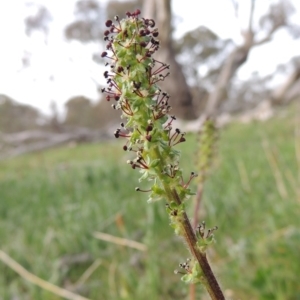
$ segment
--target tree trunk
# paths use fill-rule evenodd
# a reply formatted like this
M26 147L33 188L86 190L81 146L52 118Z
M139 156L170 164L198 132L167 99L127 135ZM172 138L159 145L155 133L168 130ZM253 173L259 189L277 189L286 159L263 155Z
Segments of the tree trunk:
M192 96L181 67L175 58L175 53L172 42L171 13L171 0L144 0L144 8L143 15L147 18L152 18L157 22L156 27L158 28L159 32L160 49L155 56L155 59L170 65L170 74L165 81L160 82L159 86L168 93L171 95L170 102L172 109L172 114L184 119L192 119L196 118L195 110L193 109Z
M218 109L223 102L227 99L227 89L229 88L231 80L237 71L247 60L250 49L250 47L244 45L235 49L234 49L225 62L218 77L216 85L214 89L209 96L208 102L205 111L205 117L215 117L218 112Z
M300 66L297 66L293 72L287 78L284 83L274 90L271 96L271 102L276 105L284 104L285 103L290 101L298 95L300 94L300 89L295 87L294 91L292 90L296 85L297 82L299 87L300 85Z

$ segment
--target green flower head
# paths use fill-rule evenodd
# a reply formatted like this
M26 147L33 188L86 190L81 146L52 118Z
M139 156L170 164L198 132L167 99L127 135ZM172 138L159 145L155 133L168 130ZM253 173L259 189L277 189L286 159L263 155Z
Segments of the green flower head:
M106 94L106 100L113 102L112 107L121 111L121 116L124 120L114 134L116 138L125 138L126 142L122 149L126 151L133 151L137 157L127 162L134 169L139 169L142 174L140 181L146 179L156 181L151 190L150 201L166 197L161 182L165 182L171 188L176 188L182 200L190 194L188 186L182 183L182 173L179 167L180 152L173 147L185 141L185 133L172 126L177 117L168 115L171 109L169 101L171 96L159 88L158 84L168 76L170 66L155 59L154 54L159 48L160 43L158 39L159 33L154 20L139 17L141 11L137 10L132 13L126 13L127 17L121 20L116 16L114 21L110 20L106 21L107 29L104 34L104 38L107 43L106 49L101 56L107 60L106 66L109 68L103 73L108 85L101 91Z

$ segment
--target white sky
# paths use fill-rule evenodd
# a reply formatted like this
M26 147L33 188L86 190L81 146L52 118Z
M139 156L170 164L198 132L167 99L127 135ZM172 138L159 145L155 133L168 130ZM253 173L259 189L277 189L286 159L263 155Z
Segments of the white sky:
M50 101L54 100L61 110L64 103L71 97L77 95L84 95L94 100L99 98L93 78L101 83L103 70L100 66L92 62L91 57L93 52L103 50L96 44L83 45L77 42L66 42L63 33L64 27L74 19L73 15L75 0L56 1L52 0L32 0L27 2L42 4L47 7L53 18L50 28L47 44L42 33L35 33L30 38L25 35L24 17L30 12L24 0L9 0L0 2L0 93L5 94L22 103L27 103L39 108L44 112L49 112ZM231 0L173 0L173 10L178 24L174 37L179 37L185 32L201 25L205 25L214 31L222 38L231 38L238 44L240 40L239 27L246 25L235 18ZM256 49L252 52L247 63L240 69L239 74L241 78L246 78L259 67L259 71L264 75L273 72L278 64L288 62L291 57L300 54L300 39L295 43L287 33L283 31L276 34L274 42ZM240 20L248 20L247 15L249 11L250 0L242 0L243 4L240 8ZM257 12L261 13L267 10L270 0L257 1ZM29 68L23 68L21 59L25 51L29 53L30 63ZM298 20L300 20L300 0L294 0L294 4L297 6Z

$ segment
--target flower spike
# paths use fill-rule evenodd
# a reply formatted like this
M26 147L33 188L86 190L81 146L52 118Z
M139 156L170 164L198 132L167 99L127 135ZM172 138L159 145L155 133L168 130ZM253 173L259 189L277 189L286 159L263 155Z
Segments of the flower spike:
M186 214L185 207L186 200L193 194L189 189L190 181L197 176L193 171L184 185L182 171L179 165L180 153L176 148L178 144L186 141L185 133L178 129L171 129L176 116L168 116L171 110L170 95L159 88L157 84L169 77L169 65L154 58L155 52L159 50L160 44L158 39L159 33L154 20L150 19L140 18L141 11L138 9L133 12L126 12L126 18L122 19L117 16L113 20L107 20L105 24L107 28L104 33L104 39L107 43L106 50L102 52L101 57L109 62L105 65L110 69L103 73L108 85L100 90L105 94L107 101L116 100L112 107L121 111L123 122L120 127L114 132L115 138L123 138L127 140L122 149L136 155L127 161L131 168L141 173L140 182L146 180L152 182L152 186L146 189L138 187L134 190L141 192L149 192L149 202L163 199L167 201L166 209L170 220L170 224L174 229L175 233L183 237L190 249L193 258L180 265L184 272L183 281L188 282L203 282L209 292L215 294L214 299L221 300L225 299L211 270L206 258L205 248L213 241L213 232L216 228L211 229L205 236L202 227L195 233Z

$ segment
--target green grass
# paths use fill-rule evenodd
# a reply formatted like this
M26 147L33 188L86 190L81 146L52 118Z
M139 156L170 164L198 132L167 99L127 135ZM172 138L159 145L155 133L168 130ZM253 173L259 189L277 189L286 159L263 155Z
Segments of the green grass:
M125 163L130 154L122 151L120 142L105 143L61 148L36 154L28 155L0 162L0 248L34 274L61 287L67 287L75 283L96 258L101 260L100 266L77 292L91 299L126 299L130 300L149 299L188 299L188 288L172 271L190 255L181 240L175 237L169 225L163 201L152 204L146 202L147 195L134 191L139 175ZM229 299L300 300L300 286L298 276L300 272L300 216L299 168L295 153L295 113L291 109L264 123L232 124L220 132L217 155L212 173L205 187L201 216L210 228L217 224L219 229L216 233L217 244L212 247L209 254L210 261ZM52 300L60 298L27 282L0 261L0 299L31 299ZM92 236L95 230L145 243L149 249L146 253L97 240ZM193 170L196 139L195 135L190 135L187 142L178 147L182 149L182 166L187 174ZM92 260L79 264L62 265L62 258L83 253L88 253ZM267 158L266 152L273 157L287 195L280 194L274 175L275 170ZM198 299L206 293L199 286ZM267 142L267 151L262 145Z

